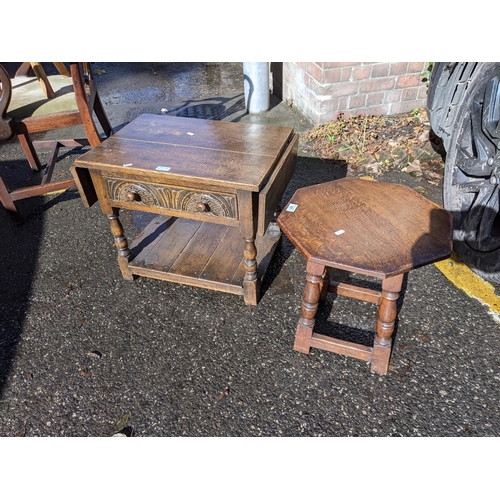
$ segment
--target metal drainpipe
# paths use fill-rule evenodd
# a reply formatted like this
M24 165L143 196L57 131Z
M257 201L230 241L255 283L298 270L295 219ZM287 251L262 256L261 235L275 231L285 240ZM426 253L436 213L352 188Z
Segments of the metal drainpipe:
M243 62L244 87L245 101L246 109L248 113L255 114L264 112L268 110L270 105L269 74L269 62Z

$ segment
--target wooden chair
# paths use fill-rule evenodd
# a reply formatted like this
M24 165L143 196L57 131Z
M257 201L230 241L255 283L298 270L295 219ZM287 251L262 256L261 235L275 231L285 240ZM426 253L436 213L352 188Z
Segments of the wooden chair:
M51 182L60 147L72 148L82 146L96 147L103 140L94 120L95 115L106 138L112 135L113 131L98 94L90 63L69 63L69 71L63 63L53 63L59 72L59 75L47 76L40 63L23 63L18 69L14 78L10 78L4 67L0 64L0 141L17 137L22 147L32 171L40 171L42 166L37 154L36 149L52 149L44 174L39 185L22 187L9 190L0 174L0 201L7 210L18 213L14 201L45 194L75 186L73 178ZM85 139L46 140L32 140L30 134L74 126L83 124ZM28 76L31 68L35 76Z
M352 178L346 178L297 190L278 218L278 225L307 260L306 281L301 308L301 316L297 326L294 349L306 353L314 347L371 362L371 371L380 374L387 374L392 345L392 336L397 315L396 302L400 295L404 274L413 269L448 257L452 250L452 215L407 186ZM378 315L373 347L334 338L315 331L315 317L320 301L324 300L328 292L378 304ZM380 291L331 280L328 274L332 268L382 279Z

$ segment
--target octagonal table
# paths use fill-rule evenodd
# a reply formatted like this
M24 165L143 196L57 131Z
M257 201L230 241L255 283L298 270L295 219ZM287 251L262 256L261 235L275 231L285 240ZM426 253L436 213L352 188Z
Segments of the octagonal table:
M312 346L371 362L372 372L386 375L392 348L392 336L397 313L396 302L400 295L404 274L415 268L449 257L452 250L452 217L450 213L407 186L352 178L346 178L297 190L278 219L279 226L306 259L306 281L295 339L294 349L307 354ZM374 303L379 306L373 347L334 338L314 332L315 318L319 303L328 292ZM381 278L381 291L329 280L329 271L333 268Z

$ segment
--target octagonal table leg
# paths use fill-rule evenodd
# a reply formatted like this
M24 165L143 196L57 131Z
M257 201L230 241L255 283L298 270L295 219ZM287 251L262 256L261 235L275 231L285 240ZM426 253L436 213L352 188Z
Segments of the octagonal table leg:
M304 289L301 307L301 317L299 320L295 337L294 350L304 353L309 353L310 347L315 321L315 316L318 308L318 304L321 298L324 279L325 267L319 264L308 262L306 269L306 284Z
M394 329L397 312L397 301L399 297L403 281L404 273L391 277L382 279L382 287L381 300L378 313L377 326L376 334L374 339L373 352L371 362L371 371L383 375L387 373L392 347L392 334Z

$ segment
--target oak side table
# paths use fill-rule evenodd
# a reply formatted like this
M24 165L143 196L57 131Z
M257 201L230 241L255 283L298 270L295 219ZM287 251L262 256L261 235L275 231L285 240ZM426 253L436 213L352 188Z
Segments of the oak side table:
M98 200L102 211L108 217L118 254L118 263L124 279L131 280L137 275L242 295L246 304L257 305L259 298L259 286L281 237L280 229L273 223L274 232L267 230L275 218L283 194L295 169L297 153L298 137L292 128L143 114L99 145L77 159L72 167L72 173L85 206L90 207ZM133 243L129 245L119 218L120 209L143 211L158 214Z
M294 349L307 354L313 347L371 362L371 371L383 375L387 373L392 347L392 336L397 316L397 303L405 274L413 269L449 257L452 251L452 215L448 212L407 186L352 178L343 179L298 189L278 218L278 223L286 235L306 259L306 280L301 307L301 316L297 325ZM319 303L325 299L327 292L377 304L378 310L373 347L334 338L315 331L315 319ZM329 274L332 268L381 279L381 291L332 280Z

